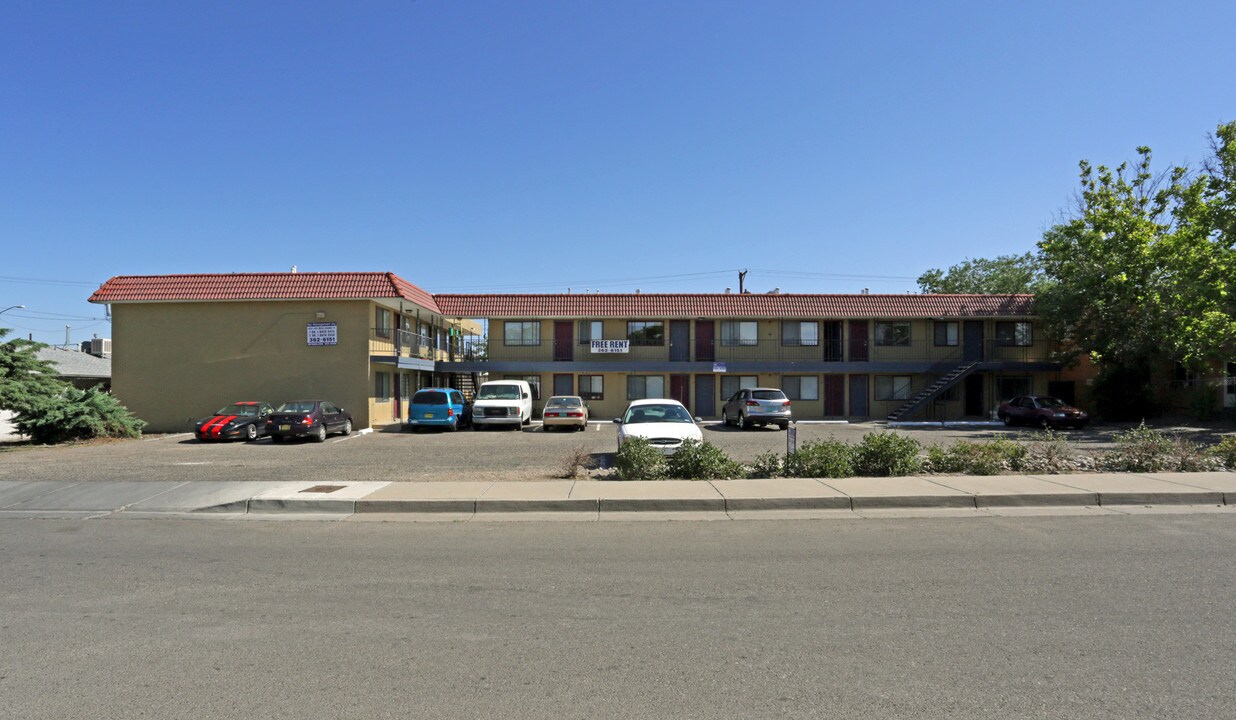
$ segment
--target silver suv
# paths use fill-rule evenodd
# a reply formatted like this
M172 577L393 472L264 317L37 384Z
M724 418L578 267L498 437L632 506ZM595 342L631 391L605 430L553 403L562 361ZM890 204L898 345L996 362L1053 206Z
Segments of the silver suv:
M756 426L774 424L785 431L792 420L791 403L782 390L774 388L750 388L738 391L723 406L723 420L726 425L737 425L744 430Z

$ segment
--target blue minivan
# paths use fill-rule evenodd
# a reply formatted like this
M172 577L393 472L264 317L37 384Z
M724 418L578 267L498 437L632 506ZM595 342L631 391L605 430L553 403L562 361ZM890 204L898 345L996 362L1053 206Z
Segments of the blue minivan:
M406 426L414 431L424 427L436 427L445 428L451 431L470 426L472 418L471 406L460 391L452 388L423 388L415 393L410 402Z

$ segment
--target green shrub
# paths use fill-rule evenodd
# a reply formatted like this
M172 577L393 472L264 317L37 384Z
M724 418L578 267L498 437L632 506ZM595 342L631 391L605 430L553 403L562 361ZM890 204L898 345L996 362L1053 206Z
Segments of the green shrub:
M1220 460L1224 464L1228 470L1236 471L1236 436L1227 436L1210 449L1209 453Z
M1021 463L1023 471L1053 474L1077 470L1082 461L1079 454L1065 436L1049 428L1042 433L1026 448L1027 452Z
M1103 455L1101 464L1104 469L1125 472L1155 472L1173 469L1176 446L1172 438L1162 432L1146 427L1143 422L1139 427L1115 434L1116 447Z
M755 478L773 478L780 477L784 471L784 460L782 455L774 451L768 451L758 455L750 467L749 476Z
M868 433L854 450L854 468L860 476L902 476L912 474L922 469L922 461L918 454L923 446L917 441L890 431L875 433Z
M928 448L928 461L933 472L943 473L986 475L993 475L1008 470L1018 470L1023 466L1027 453L1026 448L1019 443L1005 439L999 439L992 441L979 443L962 441L947 447L933 446Z
M800 446L797 451L786 456L784 466L784 474L789 477L834 478L848 477L855 475L854 462L854 448L845 442L831 440L809 441Z
M145 422L136 418L109 393L97 388L82 390L65 385L60 392L30 398L14 417L14 424L21 433L28 435L35 444L48 444L101 437L140 437Z
M665 457L661 451L653 446L644 438L633 437L626 440L616 454L615 459L615 466L621 479L626 480L657 480L666 478L667 470Z
M741 477L744 473L742 465L729 458L721 449L706 441L701 442L694 439L687 439L677 451L665 460L669 477L681 479L727 479Z
M1215 470L1220 462L1205 451L1200 444L1181 438L1176 438L1174 442L1173 455L1169 469L1184 472L1201 472Z

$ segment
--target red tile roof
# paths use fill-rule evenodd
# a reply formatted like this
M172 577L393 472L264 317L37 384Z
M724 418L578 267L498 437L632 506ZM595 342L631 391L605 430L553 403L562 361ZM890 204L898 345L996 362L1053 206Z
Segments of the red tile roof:
M439 310L432 295L391 273L385 272L287 272L283 273L252 273L143 276L116 276L104 283L90 298L90 302L105 303L179 301L293 300L308 299L364 299L403 298L435 312Z
M1033 315L1033 295L822 294L556 294L550 295L486 294L482 295L438 294L434 296L443 315L466 318L685 318L708 317L763 318L829 318L1024 317Z

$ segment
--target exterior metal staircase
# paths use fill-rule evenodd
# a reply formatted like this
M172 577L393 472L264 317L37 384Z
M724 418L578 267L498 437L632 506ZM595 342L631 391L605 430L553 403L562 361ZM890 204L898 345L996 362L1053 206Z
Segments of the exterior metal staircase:
M481 380L479 373L451 373L449 381L449 386L462 392L467 400L473 400L479 387Z
M896 421L920 408L937 397L975 371L981 360L977 360L961 364L951 369L887 416L888 421Z

